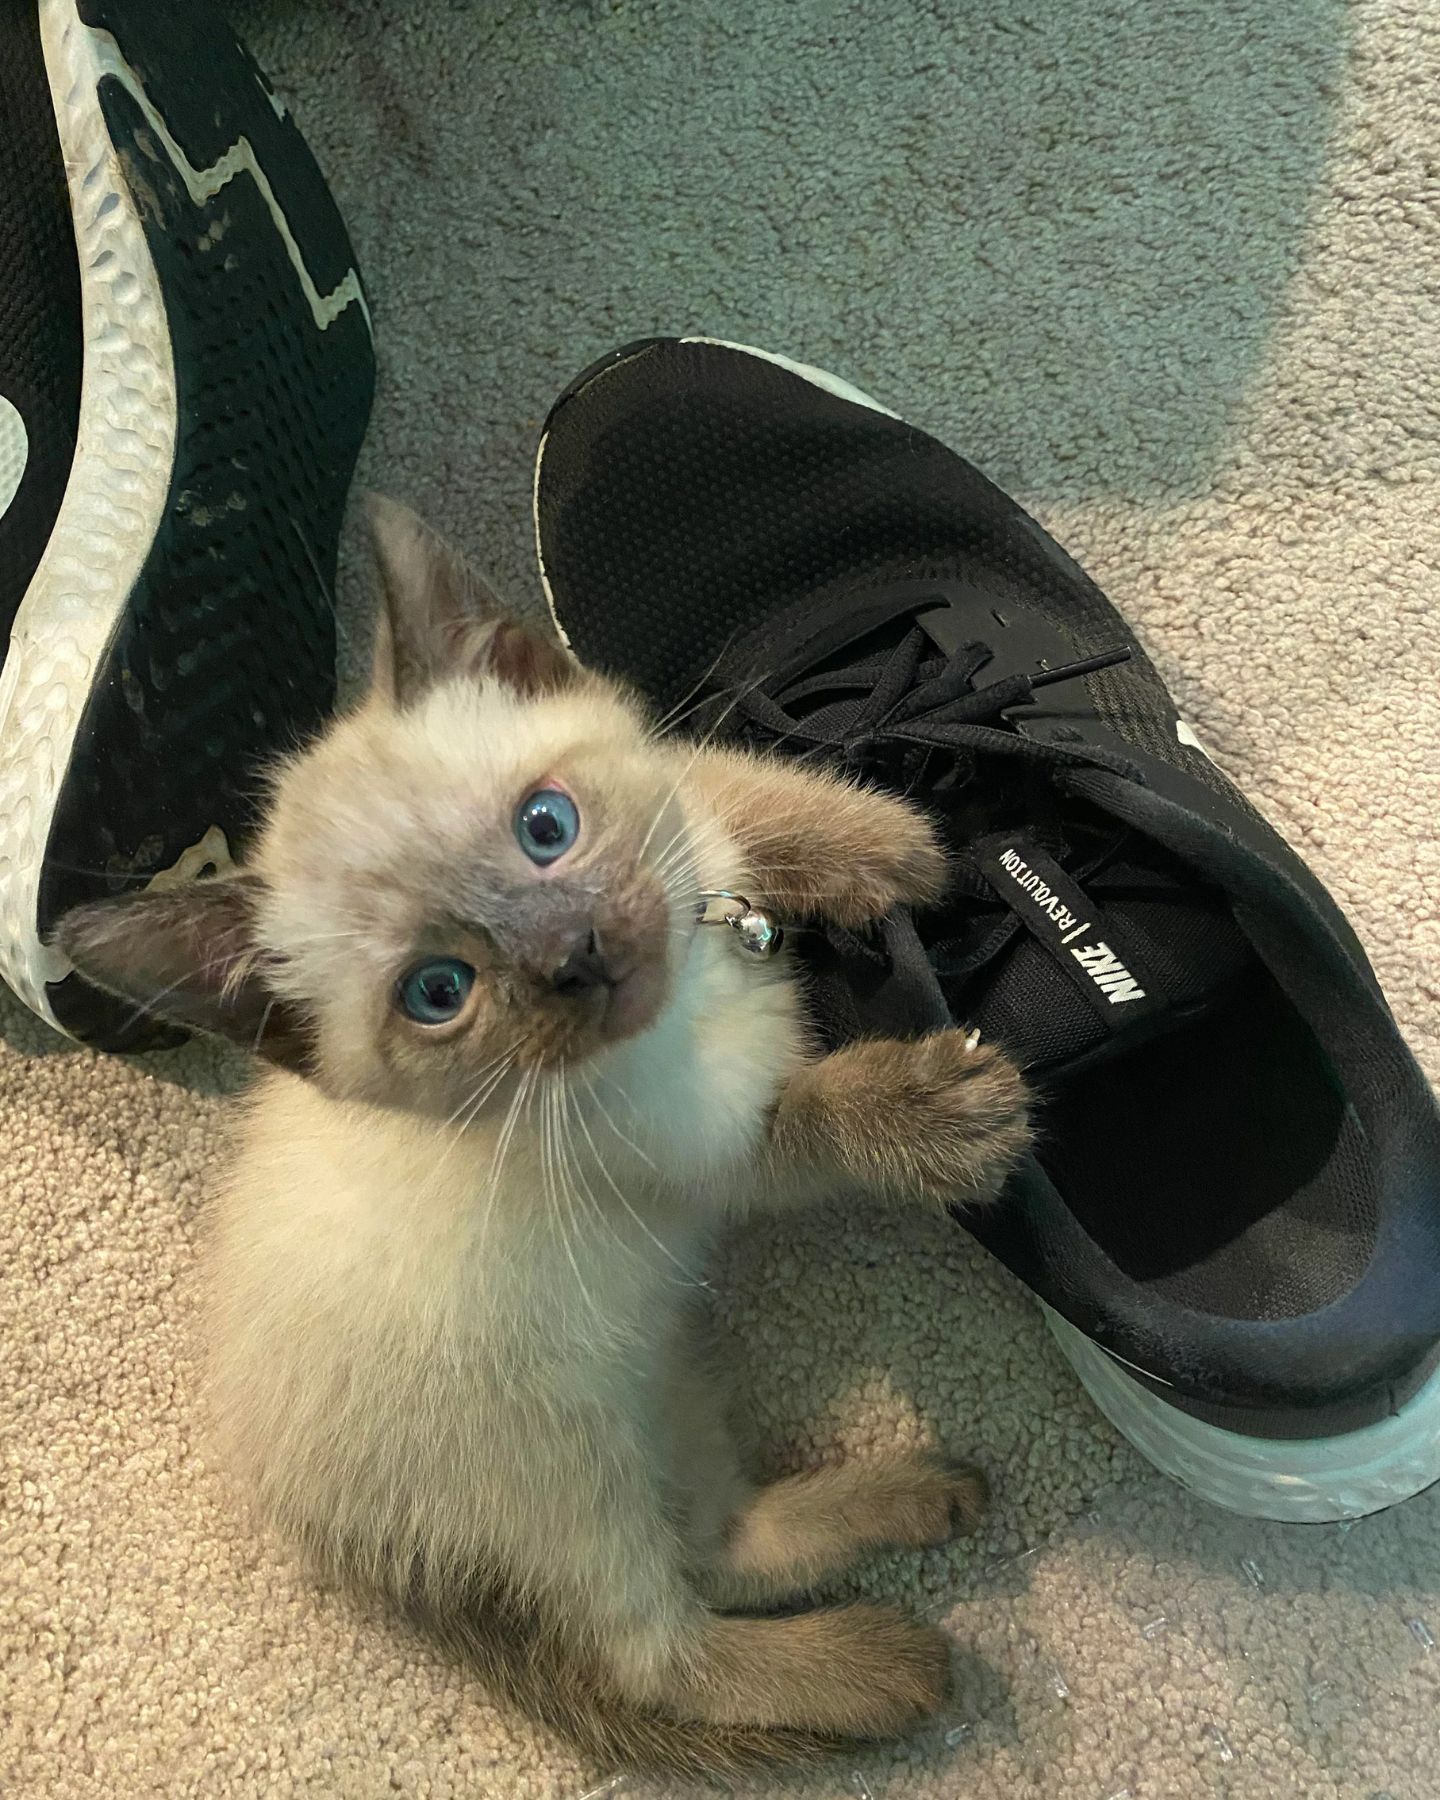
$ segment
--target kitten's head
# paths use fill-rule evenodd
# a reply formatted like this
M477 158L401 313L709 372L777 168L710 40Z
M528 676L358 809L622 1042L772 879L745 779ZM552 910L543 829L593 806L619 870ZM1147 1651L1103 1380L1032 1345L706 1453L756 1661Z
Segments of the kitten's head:
M412 514L386 501L371 508L385 599L369 699L276 773L267 819L247 868L236 876L84 907L63 921L59 945L87 978L173 1021L226 1035L316 1076L335 1092L434 1111L462 1108L502 1071L570 1066L646 1029L662 1011L693 927L695 876L675 751L653 742L637 707L615 686L580 669L555 642L503 617L454 556Z

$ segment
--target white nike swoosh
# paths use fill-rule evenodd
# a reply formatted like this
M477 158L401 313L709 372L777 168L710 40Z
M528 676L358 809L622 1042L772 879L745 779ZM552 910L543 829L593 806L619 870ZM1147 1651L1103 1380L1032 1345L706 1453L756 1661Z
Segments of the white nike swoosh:
M21 414L5 396L0 395L0 520L4 516L22 480L28 461L28 434Z

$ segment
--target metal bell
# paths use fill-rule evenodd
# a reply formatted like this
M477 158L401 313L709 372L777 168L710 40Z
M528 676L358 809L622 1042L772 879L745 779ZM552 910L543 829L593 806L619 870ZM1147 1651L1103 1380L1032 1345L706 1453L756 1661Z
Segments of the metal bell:
M747 897L728 890L711 890L700 893L696 920L701 924L726 925L735 933L740 946L747 955L761 960L777 955L785 938L781 926L763 909L752 906Z
M728 916L727 922L736 934L745 952L757 958L768 958L778 953L783 945L783 929L762 910L747 906L745 910Z

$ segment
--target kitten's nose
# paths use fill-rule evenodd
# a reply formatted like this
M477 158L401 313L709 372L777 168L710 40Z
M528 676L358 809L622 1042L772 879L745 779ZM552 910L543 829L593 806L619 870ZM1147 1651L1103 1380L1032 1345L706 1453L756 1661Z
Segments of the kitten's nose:
M598 932L591 927L580 933L562 962L555 968L550 977L551 985L558 994L578 997L598 987L612 985L614 977L609 962L603 950Z

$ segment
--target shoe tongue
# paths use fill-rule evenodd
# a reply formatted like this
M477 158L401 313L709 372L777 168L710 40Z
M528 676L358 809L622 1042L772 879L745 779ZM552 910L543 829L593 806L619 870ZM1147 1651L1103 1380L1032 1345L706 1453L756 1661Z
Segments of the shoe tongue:
M954 1021L1003 1046L1025 1069L1048 1074L1130 1050L1144 1039L1174 1030L1204 1012L1253 958L1221 895L1206 888L1186 866L1155 844L1128 836L1114 820L1058 802L1047 780L1037 785L1034 770L994 757L942 797L912 765L912 797L936 805L937 822L959 856L977 870L995 903L970 920L960 955L997 930L1006 914L1018 924L1005 946L962 981L939 980ZM848 736L873 687L875 669L914 627L912 612L881 593L872 609L861 608L817 633L803 609L764 645L787 711L810 731L839 744ZM941 999L933 973L905 967L881 986L888 1006L908 1012L915 1030L936 1029L931 1013ZM896 1028L893 1019L880 1020L878 994L868 994L837 1037ZM954 903L918 925L921 941L949 938L956 924ZM1007 816L1044 822L1013 831L995 829ZM1099 869L1079 880L1056 861L1056 849L1074 867ZM812 956L811 984L819 1000L821 959ZM845 973L835 992L858 979L853 964L844 959ZM764 667L757 647L746 645L740 659ZM855 685L823 681L855 671ZM787 661L795 666L791 682L782 679Z
M1243 969L1252 955L1221 897L1199 886L1192 875L1150 844L1137 844L1132 855L1117 854L1093 877L1081 884L1025 832L995 832L968 846L975 867L997 902L1019 925L1004 948L966 981L946 986L958 1023L978 1026L984 1038L998 1042L1028 1070L1053 1074L1071 1065L1131 1050L1142 1040L1175 1029L1200 1015Z

